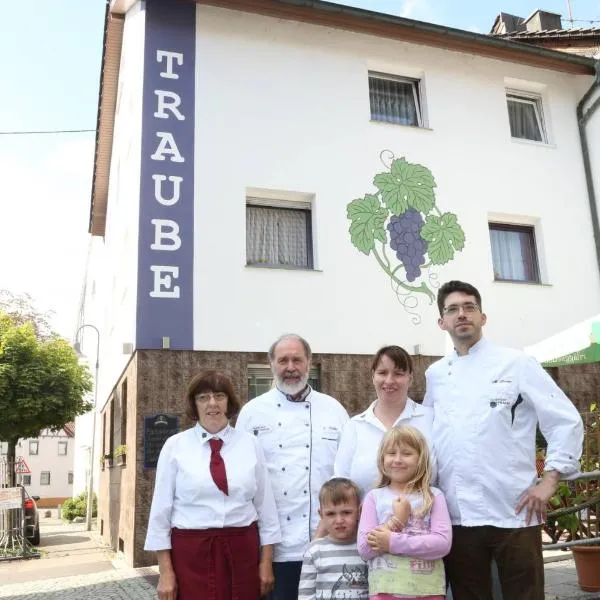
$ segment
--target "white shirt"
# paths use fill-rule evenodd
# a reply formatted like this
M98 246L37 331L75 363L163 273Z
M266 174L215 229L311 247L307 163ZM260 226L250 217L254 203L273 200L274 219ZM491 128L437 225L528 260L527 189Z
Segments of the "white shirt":
M213 436L198 424L192 428L170 437L164 444L158 460L154 492L144 550L152 551L171 548L171 528L201 529L248 526L257 520L261 545L275 544L281 540L274 499L263 454L255 439L242 431L237 431L229 426ZM214 483L209 468L211 449L208 441L213 438L223 439L221 455L225 464L229 495L225 495Z
M250 432L256 437L265 454L278 511L283 541L274 548L274 560L278 562L301 561L305 550L318 523L319 492L321 485L332 476L334 460L342 430L348 419L347 412L339 402L330 396L312 390L303 402L290 402L279 389L273 389L243 405L235 427Z
M444 492L453 524L472 526L488 525L509 528L526 526L526 511L515 515L515 507L522 493L535 483L537 476L535 465L535 439L537 422L548 444L545 468L566 475L578 472L583 440L583 425L578 411L536 360L520 351L500 346L483 339L470 349L468 355L460 356L455 352L431 365L426 372L427 391L424 403L433 405L435 414L433 432L438 465L438 485Z
M375 487L379 476L377 464L377 456L380 443L387 430L384 424L375 416L374 411L377 401L375 401L362 413L355 416L349 421L344 429L335 461L334 476L349 478L361 487L362 496ZM424 407L408 398L404 409L392 426L413 426L423 434L432 450L432 440L433 408L429 407ZM435 460L432 453L432 465L435 472ZM436 477L434 471L432 480Z

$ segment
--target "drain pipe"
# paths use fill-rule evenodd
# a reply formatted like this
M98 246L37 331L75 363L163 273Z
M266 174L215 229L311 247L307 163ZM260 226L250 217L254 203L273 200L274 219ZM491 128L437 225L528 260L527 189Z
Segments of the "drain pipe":
M584 167L587 189L590 209L590 213L599 272L600 270L600 226L598 214L598 209L594 187L593 176L586 130L586 125L600 105L600 94L594 101L588 109L584 112L584 106L592 96L596 90L600 91L600 61L596 61L595 65L596 77L594 81L577 106L577 117Z

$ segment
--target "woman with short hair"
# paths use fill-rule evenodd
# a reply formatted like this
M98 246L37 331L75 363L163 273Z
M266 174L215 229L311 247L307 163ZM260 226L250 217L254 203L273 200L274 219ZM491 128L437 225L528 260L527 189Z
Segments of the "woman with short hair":
M229 420L239 412L240 404L230 378L219 371L207 371L193 378L186 393L189 417L198 422L195 426L169 438L160 452L145 546L145 550L156 551L159 565L158 595L160 600L232 600L255 600L271 591L273 584L272 561L272 546L281 540L277 511L263 454L254 436L230 427Z
M371 372L376 398L365 411L353 417L346 425L343 431L335 459L334 472L335 476L348 478L360 485L362 496L375 487L378 479L377 452L380 442L387 431L396 426L409 425L419 430L427 440L432 458L432 467L435 478L435 460L433 456L432 435L433 412L432 408L422 406L408 397L408 391L413 381L413 363L409 354L399 346L392 345L380 348L373 358Z

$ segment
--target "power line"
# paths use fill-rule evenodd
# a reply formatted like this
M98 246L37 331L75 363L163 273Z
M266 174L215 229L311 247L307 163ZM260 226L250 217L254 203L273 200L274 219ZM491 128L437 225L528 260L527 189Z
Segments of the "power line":
M70 130L40 130L18 131L0 131L0 135L26 135L49 134L60 134L77 133L81 133L96 132L96 129L74 129Z

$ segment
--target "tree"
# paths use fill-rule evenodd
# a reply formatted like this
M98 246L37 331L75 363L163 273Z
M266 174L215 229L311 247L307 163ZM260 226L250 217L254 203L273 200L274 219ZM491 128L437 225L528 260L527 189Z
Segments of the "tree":
M92 404L84 398L92 388L92 378L87 367L79 364L77 355L66 341L50 331L44 317L33 311L30 300L27 296L24 304L20 306L26 310L7 311L5 306L0 308L0 438L8 443L7 457L9 465L14 462L16 445L20 438L35 437L44 429L57 430L76 417L92 409ZM14 473L10 473L9 485L14 485Z

